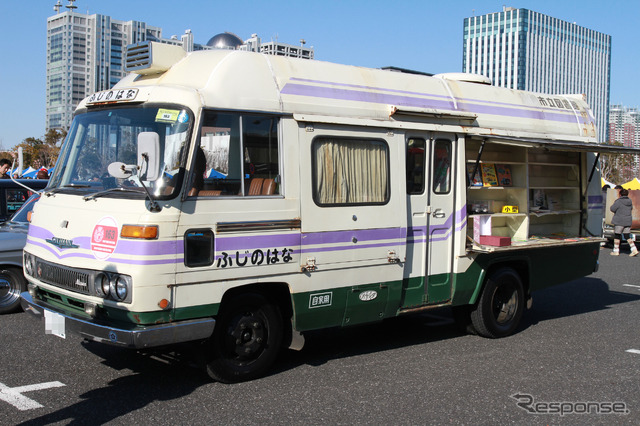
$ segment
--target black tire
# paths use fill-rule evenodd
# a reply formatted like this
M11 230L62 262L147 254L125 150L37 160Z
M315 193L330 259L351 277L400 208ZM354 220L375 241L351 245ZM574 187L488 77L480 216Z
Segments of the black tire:
M486 282L480 298L477 304L471 312L471 323L478 334L484 337L495 338L505 337L512 334L518 326L524 310L524 291L520 276L513 268L501 268L491 274Z
M225 383L232 383L251 380L265 375L275 361L282 345L283 333L283 320L278 306L272 303L260 294L251 293L237 296L230 300L224 302L218 316L213 335L207 342L207 372L214 380Z
M18 311L21 309L20 300L20 293L26 290L26 281L21 271L16 268L6 268L0 270L0 314L4 314Z

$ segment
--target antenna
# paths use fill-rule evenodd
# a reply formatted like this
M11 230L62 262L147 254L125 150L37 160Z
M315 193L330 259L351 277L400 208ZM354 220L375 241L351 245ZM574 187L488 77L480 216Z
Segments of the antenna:
M69 4L65 6L68 10L69 8L71 12L72 11L78 7L73 4L76 0L69 0Z
M306 44L306 40L304 39L300 39L300 43L302 47L303 46Z
M61 0L57 0L57 3L53 6L53 10L58 14L61 7L62 7Z

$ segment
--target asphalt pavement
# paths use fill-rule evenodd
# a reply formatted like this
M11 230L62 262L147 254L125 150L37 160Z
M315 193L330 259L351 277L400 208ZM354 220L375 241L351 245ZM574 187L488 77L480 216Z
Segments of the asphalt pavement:
M461 334L453 324L450 309L437 309L423 314L392 319L378 324L309 333L303 351L285 351L270 376L247 383L228 385L212 382L203 371L197 345L183 345L161 350L138 352L83 341L71 336L64 339L43 333L43 324L23 313L0 316L0 424L92 424L312 424L604 424L638 424L640 420L640 336L637 328L640 323L640 258L627 257L628 251L617 257L609 256L609 248L602 248L599 271L588 277L534 293L532 310L526 312L517 334L496 340Z

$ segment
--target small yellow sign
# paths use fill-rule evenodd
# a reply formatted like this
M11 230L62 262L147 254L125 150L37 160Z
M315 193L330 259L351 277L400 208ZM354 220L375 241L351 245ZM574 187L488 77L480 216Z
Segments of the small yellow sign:
M505 205L502 209L502 213L518 213L518 206L509 205Z
M158 122L175 123L180 112L179 110L159 109L155 119L156 122Z

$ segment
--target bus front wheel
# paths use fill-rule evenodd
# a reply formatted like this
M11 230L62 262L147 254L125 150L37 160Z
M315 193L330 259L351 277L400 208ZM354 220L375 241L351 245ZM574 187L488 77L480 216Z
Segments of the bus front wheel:
M207 372L214 380L225 383L231 383L251 380L265 375L275 361L282 345L283 333L283 320L278 306L272 303L262 295L257 293L237 295L232 299L224 302L219 313L213 335L207 342Z

